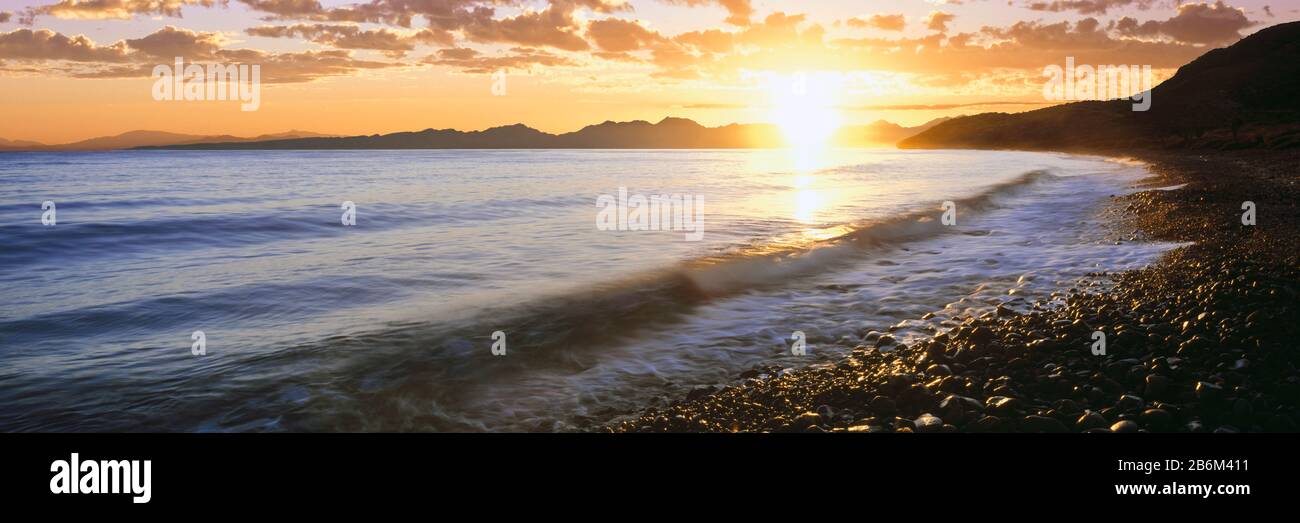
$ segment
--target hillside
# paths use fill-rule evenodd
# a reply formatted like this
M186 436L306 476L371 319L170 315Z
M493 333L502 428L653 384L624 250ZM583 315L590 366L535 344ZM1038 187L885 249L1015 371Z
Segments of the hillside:
M987 113L950 120L900 142L900 148L984 148L1046 150L1167 149L1175 148L1222 149L1261 148L1282 149L1300 147L1300 25L1299 21L1266 28L1226 48L1212 50L1180 68L1174 76L1152 89L1150 111L1133 111L1130 99L1076 102L1017 114Z

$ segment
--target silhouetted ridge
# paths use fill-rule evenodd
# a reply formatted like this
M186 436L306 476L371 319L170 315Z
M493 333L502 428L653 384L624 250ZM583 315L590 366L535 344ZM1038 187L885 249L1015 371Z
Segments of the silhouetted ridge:
M1180 68L1174 76L1152 89L1152 105L1148 111L1133 111L1131 99L1077 102L1017 114L988 113L954 119L901 141L900 148L985 148L1008 149L1096 150L1160 148L1291 148L1300 146L1300 70L1300 21L1268 27L1226 48L1212 50Z
M422 131L343 137L303 138L242 142L165 145L140 149L474 149L542 149L553 148L594 149L688 149L711 148L770 148L786 146L785 139L778 127L766 124L734 124L718 127L707 127L689 119L668 116L656 123L640 120L621 122L609 121L587 126L573 132L554 135L519 124L491 128L481 131L460 131L452 129L426 129ZM832 140L834 145L852 147L893 145L898 139L914 134L935 124L938 120L916 127L908 128L885 122L877 122L867 126L850 126L839 129Z

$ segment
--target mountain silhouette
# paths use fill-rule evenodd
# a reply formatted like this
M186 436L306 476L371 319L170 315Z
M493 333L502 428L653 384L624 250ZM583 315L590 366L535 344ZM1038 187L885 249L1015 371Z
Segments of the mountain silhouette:
M199 135L147 130L137 130L111 136L93 138L65 144L51 145L28 141L11 141L0 139L0 151L99 151L134 148L144 146L153 146L221 142L261 141L277 139L330 136L324 134L293 130L282 133L268 134L252 137L240 137L229 135Z
M627 122L608 121L563 134L546 133L521 124L489 128L481 131L462 131L451 129L426 129L422 131L362 136L287 139L238 142L175 144L140 149L183 149L196 150L249 149L559 149L672 149L725 148L772 148L785 146L786 142L779 127L768 124L734 124L718 127L707 127L689 119L669 117L655 123L640 120ZM854 147L889 146L902 138L929 128L943 120L936 120L917 127L904 127L884 121L864 126L841 127L831 139L835 145Z
M900 148L976 148L1050 150L1089 150L1193 148L1201 149L1292 148L1300 146L1300 21L1268 27L1226 48L1212 50L1180 68L1175 75L1151 90L1151 105L1148 111L1134 111L1132 100L1087 101L1065 104L1016 114L988 113L952 119L901 141Z

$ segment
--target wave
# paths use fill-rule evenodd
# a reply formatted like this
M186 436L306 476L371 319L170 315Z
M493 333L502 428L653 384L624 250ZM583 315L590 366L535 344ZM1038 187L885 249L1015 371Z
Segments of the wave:
M477 372L504 372L506 365L481 367L470 365L466 353L485 350L492 331L503 330L507 333L511 355L509 367L540 365L581 365L582 358L571 347L601 347L638 335L646 329L688 316L695 307L723 297L765 287L787 284L794 279L818 274L871 255L878 247L895 246L952 232L953 228L942 225L939 201L900 216L848 226L849 231L836 237L799 246L771 245L741 249L730 253L687 261L673 267L647 272L634 277L533 300L521 305L485 309L450 325L443 321L332 339L329 345L353 347L360 345L377 349L359 352L377 367L402 370L384 379L400 379L420 368L422 373L437 375L439 380L472 380ZM1046 171L1031 171L972 196L954 201L959 217L992 210L1004 205L1002 199L1056 176Z
M761 247L723 256L688 262L683 269L685 277L693 281L699 291L709 295L720 296L827 270L862 255L867 249L921 240L952 231L940 221L944 211L938 201L934 204L886 219L853 225L843 234L805 246L789 247ZM971 213L982 213L1000 207L1000 199L1014 194L1033 184L1056 177L1046 170L1034 170L988 188L979 194L953 201L958 219Z

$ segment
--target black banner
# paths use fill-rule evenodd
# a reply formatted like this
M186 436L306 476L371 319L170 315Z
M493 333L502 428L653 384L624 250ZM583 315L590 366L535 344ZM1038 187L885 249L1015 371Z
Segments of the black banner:
M1194 509L1208 506L1249 507L1288 501L1294 484L1285 479L1298 463L1294 452L1287 450L1289 435L1142 435L1130 436L1057 435L683 435L255 434L11 434L1 437L5 467L3 496L8 504L166 513L166 507L198 507L219 500L224 509L306 502L315 506L424 505L434 500L456 503L476 499L506 503L599 497L605 503L680 503L693 500L715 503L798 503L841 496L865 496L890 503L986 503L997 499L1020 506L1071 503L1139 504Z

